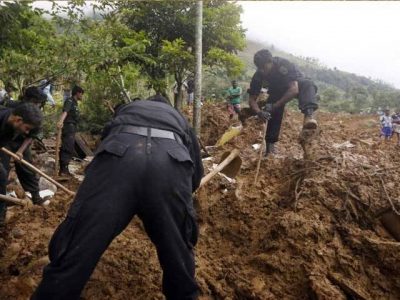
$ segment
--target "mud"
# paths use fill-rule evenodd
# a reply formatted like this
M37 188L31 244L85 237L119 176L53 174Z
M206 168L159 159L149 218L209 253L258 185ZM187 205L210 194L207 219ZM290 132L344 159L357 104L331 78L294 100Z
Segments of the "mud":
M376 216L383 208L390 207L389 199L399 208L399 174L400 158L394 141L382 144L378 137L376 117L320 113L318 117L320 129L308 146L309 151L306 157L299 141L302 122L301 113L287 112L283 123L277 156L261 160L261 167L257 185L253 183L259 154L251 145L261 142L263 125L254 118L248 118L241 134L213 153L213 161L204 162L207 173L213 162L218 163L222 152L236 148L241 150L242 168L234 183L218 175L197 192L196 199L200 229L200 238L196 250L197 279L202 292L201 299L400 299L400 245L382 226ZM62 192L58 192L55 199L49 207L10 208L10 217L0 239L0 299L27 299L40 279L43 266L47 263L47 246L52 233L63 218L71 200ZM112 244L104 255L82 294L83 299L163 299L161 292L161 273L154 248L149 241L139 221L135 218L131 224ZM206 106L203 110L203 143L209 146L214 144L231 123L223 106ZM77 189L79 182L73 181L68 184L70 189Z

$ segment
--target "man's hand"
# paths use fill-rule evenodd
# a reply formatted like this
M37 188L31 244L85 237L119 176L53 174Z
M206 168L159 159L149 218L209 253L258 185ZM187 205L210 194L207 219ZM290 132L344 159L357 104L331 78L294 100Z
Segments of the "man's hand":
M57 124L57 128L60 129L64 128L63 127L63 122L60 122L60 120Z
M17 151L15 154L18 156L19 160L22 160L23 158L23 153L21 151Z
M271 114L269 112L265 111L259 111L257 114L258 118L264 122L266 122L266 121L271 119Z

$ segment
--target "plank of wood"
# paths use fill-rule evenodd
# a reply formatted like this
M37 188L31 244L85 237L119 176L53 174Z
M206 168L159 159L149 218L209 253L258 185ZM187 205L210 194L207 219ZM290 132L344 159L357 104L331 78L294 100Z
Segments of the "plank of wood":
M86 155L84 156L93 156L93 152L92 151L85 140L82 136L81 134L77 133L75 137L76 146L78 146L81 151Z

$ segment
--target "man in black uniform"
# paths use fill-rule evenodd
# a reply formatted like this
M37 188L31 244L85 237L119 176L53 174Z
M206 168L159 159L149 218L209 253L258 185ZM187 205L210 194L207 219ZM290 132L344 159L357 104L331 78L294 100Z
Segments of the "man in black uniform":
M59 155L60 159L60 175L70 175L69 171L68 166L72 158L74 151L75 139L75 135L77 131L77 127L79 120L80 113L78 107L78 101L82 101L84 90L78 86L74 86L72 90L72 97L65 100L63 108L63 112L57 125L58 129L62 128L62 141Z
M0 110L0 147L6 146L17 136L21 134L28 135L30 131L40 127L42 119L42 113L37 107L29 103L22 104L13 109L8 109L4 108ZM6 194L6 188L8 180L8 166L4 162L1 156L0 171L0 193L4 195ZM0 201L0 224L4 224L6 213L6 203Z
M32 163L32 156L30 148L33 139L37 138L40 131L39 126L26 133L22 133L17 135L5 145L6 148L15 153L21 158L31 163ZM15 170L19 180L24 190L31 193L33 203L39 205L43 204L44 200L39 196L39 179L35 172L31 170L19 162L15 162ZM8 102L6 107L10 110L24 104L29 103L35 106L40 110L43 104L46 100L46 95L40 91L37 87L28 87L22 96L19 101L14 101ZM0 151L0 160L8 175L10 169L10 156Z
M69 210L66 218L55 232L49 246L50 264L45 267L42 280L31 299L69 299L79 299L80 294L101 256L115 237L122 232L136 213L143 222L146 232L156 247L160 263L163 270L163 292L167 299L197 299L198 287L194 279L195 267L193 249L197 241L198 233L192 200L192 194L198 187L203 174L203 170L197 138L184 117L178 112L161 96L156 96L151 99L132 102L121 107L114 118L105 128L102 142L96 152L95 157L86 170L86 175Z
M257 71L253 76L248 92L250 96L249 101L250 106L257 114L259 118L265 122L269 119L266 135L266 141L267 145L266 154L274 153L274 144L278 141L285 104L297 97L299 101L299 108L305 116L303 127L305 129L317 129L317 123L314 116L314 112L318 107L316 95L317 88L311 80L305 78L295 65L285 59L278 57L273 57L269 50L264 49L257 52L254 56L254 63L257 67ZM264 111L260 109L256 101L260 93L262 88L267 88L269 96L267 102L266 108Z

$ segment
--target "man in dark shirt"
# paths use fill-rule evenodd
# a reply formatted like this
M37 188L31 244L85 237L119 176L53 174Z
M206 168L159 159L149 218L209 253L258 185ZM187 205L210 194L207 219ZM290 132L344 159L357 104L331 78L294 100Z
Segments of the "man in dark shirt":
M78 105L78 101L81 101L83 97L84 91L81 87L75 86L72 90L72 97L64 101L63 111L57 126L59 129L62 128L62 139L60 151L59 155L60 165L60 175L70 175L68 167L74 153L75 137L80 116Z
M32 163L32 156L30 148L33 139L38 138L41 129L38 127L29 131L28 134L23 133L13 137L5 146L6 148L15 153L21 158L31 163ZM44 201L39 194L39 179L36 173L19 162L15 162L15 170L19 180L24 190L31 193L33 203L41 205ZM12 109L24 104L29 103L40 109L46 100L46 95L40 91L37 87L28 87L18 101L12 101L5 104L8 109ZM7 173L10 171L10 156L0 151L0 159Z
M50 264L44 268L43 278L31 300L44 299L49 300L78 299L84 287L101 256L113 239L123 231L137 213L143 223L145 230L156 247L160 263L163 270L163 292L167 299L197 299L198 289L194 276L195 268L193 249L197 241L198 233L192 199L192 194L199 186L203 173L203 169L198 142L195 134L184 117L177 111L161 96L156 96L150 99L132 102L121 107L114 118L105 128L102 142L96 152L95 157L86 170L86 175L70 208L66 218L53 235L49 248Z
M29 103L24 103L13 109L6 109L4 108L0 110L0 147L6 146L17 136L22 134L27 135L33 130L37 128L40 128L42 120L42 113L37 107ZM7 165L9 161L5 162L3 155L0 159L0 193L4 195L6 194L6 188L8 180L8 167ZM0 201L0 224L4 224L6 213L6 203Z
M299 108L305 116L303 126L304 129L316 129L318 125L313 114L318 107L316 95L317 88L313 82L305 78L295 65L283 58L273 57L269 50L264 49L257 52L254 56L254 62L257 67L257 71L253 76L248 92L250 96L249 103L251 107L261 120L266 122L269 118L266 136L266 141L267 145L266 154L274 153L274 144L278 141L285 104L297 97L299 101ZM264 111L260 109L256 101L260 93L262 88L267 88L269 96L267 102L266 108Z

